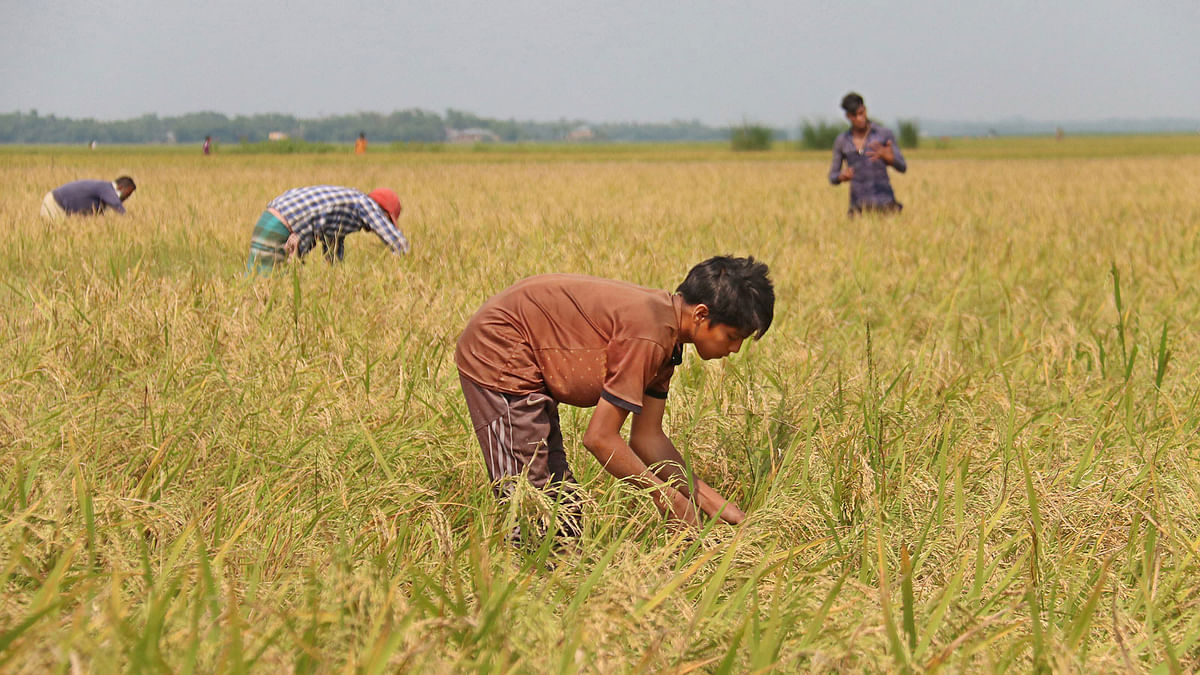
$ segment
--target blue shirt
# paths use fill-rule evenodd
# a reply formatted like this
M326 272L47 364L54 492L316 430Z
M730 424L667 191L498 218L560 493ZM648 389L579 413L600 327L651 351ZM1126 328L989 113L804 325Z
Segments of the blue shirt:
M830 184L837 185L841 182L840 175L844 163L855 170L850 187L850 213L865 209L899 207L903 205L896 201L887 172L888 165L881 159L868 157L867 152L873 143L884 145L891 140L894 156L893 168L902 173L906 171L906 162L892 132L886 128L871 122L861 152L854 145L851 129L840 134L835 141L833 149L833 159L829 175Z
M347 234L366 229L373 232L398 254L409 252L409 242L378 203L359 190L339 186L319 185L290 189L268 203L268 209L275 209L293 233L300 237L298 253L303 256L313 248L317 237L327 240L343 238Z
M100 180L81 180L65 184L55 189L52 193L56 202L68 213L79 214L97 214L103 212L106 207L111 207L117 212L122 214L126 213L119 196L112 182Z

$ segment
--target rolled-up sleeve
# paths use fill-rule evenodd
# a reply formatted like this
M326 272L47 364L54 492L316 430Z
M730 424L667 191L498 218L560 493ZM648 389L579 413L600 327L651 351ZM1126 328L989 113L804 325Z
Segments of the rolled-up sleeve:
M410 250L410 243L402 232L391 221L380 208L372 208L364 205L363 209L371 230L397 254L407 254Z

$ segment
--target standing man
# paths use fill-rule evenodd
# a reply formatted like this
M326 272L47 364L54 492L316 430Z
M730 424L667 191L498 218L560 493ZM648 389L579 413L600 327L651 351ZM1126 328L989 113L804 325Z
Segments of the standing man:
M367 140L364 132L361 131L355 143L354 152L357 154L365 154L367 150Z
M892 131L869 120L863 98L852 91L844 97L840 105L852 127L837 137L833 149L833 159L829 174L830 183L835 186L846 181L851 181L849 214L854 215L864 211L899 212L903 206L895 198L887 172L889 166L902 173L906 171L907 165Z
M212 139L210 135L206 135L203 144L203 154L207 156L211 154L211 145Z
M81 180L65 184L49 192L44 196L40 213L42 218L49 221L61 221L71 214L86 215L93 215L102 213L109 207L121 214L127 213L122 203L136 190L136 184L130 176L121 176L113 182L98 180Z
M253 231L246 269L252 273L269 273L276 264L294 255L303 259L320 240L326 260L331 263L340 262L344 257L344 239L346 235L365 229L373 232L397 254L406 254L410 248L409 242L395 224L402 210L398 196L391 189L379 188L368 194L346 187L319 185L291 189L272 200L262 214Z

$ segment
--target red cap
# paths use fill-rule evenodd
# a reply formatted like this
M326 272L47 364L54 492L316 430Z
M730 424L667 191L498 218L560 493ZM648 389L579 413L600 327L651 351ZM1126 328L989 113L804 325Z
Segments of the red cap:
M367 195L383 208L388 213L394 225L403 210L398 196L393 190L385 188L377 188Z

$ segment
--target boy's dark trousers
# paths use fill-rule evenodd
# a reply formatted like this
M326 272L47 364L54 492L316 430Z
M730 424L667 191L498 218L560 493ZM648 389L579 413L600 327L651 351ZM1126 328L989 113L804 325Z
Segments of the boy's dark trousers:
M460 374L460 381L493 488L498 499L505 500L512 493L513 481L524 477L558 503L557 532L567 536L579 536L581 508L576 482L565 455L556 402L547 393L513 394L486 389Z

